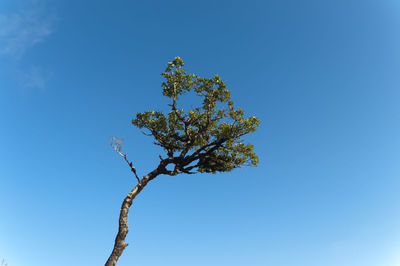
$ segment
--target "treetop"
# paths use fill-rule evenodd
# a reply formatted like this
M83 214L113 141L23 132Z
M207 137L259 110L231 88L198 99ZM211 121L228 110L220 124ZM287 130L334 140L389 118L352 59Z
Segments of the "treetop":
M239 108L235 108L230 96L230 91L226 89L226 85L217 74L210 78L200 77L194 74L188 74L183 68L184 62L180 57L176 57L173 61L168 63L165 70L161 75L165 78L161 85L163 95L171 99L170 108L168 113L157 111L148 111L137 114L131 123L139 128L147 130L146 134L154 138L154 143L162 147L166 152L166 158L160 157L164 173L171 175L182 173L208 172L212 173L229 171L242 166L255 166L259 163L257 155L253 152L253 144L244 144L243 140L244 136L255 131L260 124L256 116L244 117L244 111ZM202 99L202 105L185 110L177 105L180 96L189 92L193 93ZM175 166L173 170L165 169L168 164Z

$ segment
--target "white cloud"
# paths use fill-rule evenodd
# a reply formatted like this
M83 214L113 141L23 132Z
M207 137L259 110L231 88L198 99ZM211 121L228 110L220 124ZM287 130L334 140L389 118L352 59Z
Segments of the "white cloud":
M23 10L15 13L7 14L0 14L0 54L10 56L15 59L20 59L26 51L36 44L41 42L53 32L54 17L50 16L46 16L38 9L31 9L29 10Z
M25 71L22 75L21 82L22 87L26 89L40 89L44 90L46 86L46 83L50 77L49 73L38 67L34 66L27 71Z
M22 0L21 8L7 13L0 13L0 59L7 59L7 66L8 76L16 81L22 89L39 89L44 90L50 77L50 73L36 62L30 62L28 67L23 59L21 60L26 53L34 46L44 41L54 32L54 26L56 19L54 12L49 12L46 1L28 0Z

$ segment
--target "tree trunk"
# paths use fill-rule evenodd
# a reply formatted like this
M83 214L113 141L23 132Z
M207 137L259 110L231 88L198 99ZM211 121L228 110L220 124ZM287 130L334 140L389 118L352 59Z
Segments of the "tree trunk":
M125 241L125 239L128 233L128 215L129 209L134 199L142 190L147 184L151 180L155 178L158 174L156 170L145 176L125 198L122 204L120 212L119 221L119 229L115 241L113 250L106 263L105 266L115 266L118 260L122 254L124 250L128 245Z

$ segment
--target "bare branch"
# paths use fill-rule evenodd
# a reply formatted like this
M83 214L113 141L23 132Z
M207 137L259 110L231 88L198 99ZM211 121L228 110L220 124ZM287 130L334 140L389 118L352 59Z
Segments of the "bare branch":
M201 147L192 154L193 155L188 156L190 159L194 158L194 160L200 158L203 154L207 154L219 148L226 140L227 139L220 139L212 142ZM204 153L200 153L205 150L207 151ZM211 148L207 150L206 150L207 148Z
M114 135L110 141L110 143L111 147L121 156L122 156L127 163L130 167L132 172L133 172L138 182L140 182L140 178L138 176L135 168L132 163L127 159L127 155L123 153L122 152L122 145L123 139L122 137L119 141Z
M191 172L189 171L199 166L199 163L198 163L195 165L180 169L181 172L188 174L194 174L197 172Z

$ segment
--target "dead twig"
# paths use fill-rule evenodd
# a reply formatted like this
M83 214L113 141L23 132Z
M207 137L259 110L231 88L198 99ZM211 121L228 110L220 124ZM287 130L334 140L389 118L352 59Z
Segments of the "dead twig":
M119 139L114 136L113 136L110 141L110 144L113 149L121 156L122 156L127 163L130 167L135 176L138 181L139 182L140 182L140 178L138 176L135 168L132 163L127 159L127 155L123 153L122 152L122 146L123 138Z

